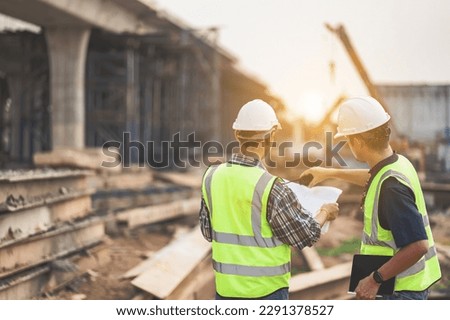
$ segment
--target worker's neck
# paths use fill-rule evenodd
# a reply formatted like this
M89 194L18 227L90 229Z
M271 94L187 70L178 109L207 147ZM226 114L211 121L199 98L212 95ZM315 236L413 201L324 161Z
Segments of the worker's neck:
M393 152L392 148L389 145L388 148L387 148L380 152L370 152L370 155L369 153L366 161L370 167L371 168L372 168L377 164L383 160L391 156L392 156Z
M263 148L255 148L243 150L241 149L241 154L243 154L245 156L250 157L256 160L261 161L265 158L265 153Z

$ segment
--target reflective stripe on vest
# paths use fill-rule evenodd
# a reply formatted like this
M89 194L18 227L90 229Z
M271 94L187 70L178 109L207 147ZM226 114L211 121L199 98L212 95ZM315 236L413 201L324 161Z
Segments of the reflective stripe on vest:
M397 275L397 279L399 279L416 274L423 270L425 267L425 262L432 258L437 254L435 246L431 246L433 247L430 247L426 254L415 264L406 270L401 273Z
M255 277L262 276L276 276L285 274L290 271L290 263L287 263L281 266L246 266L223 263L220 263L213 260L213 269L220 273L227 274L245 276L251 276Z
M391 232L387 230L382 229L382 236L380 236L378 216L378 209L381 186L384 181L389 177L394 177L402 183L408 186L413 192L415 196L418 209L422 217L425 228L428 238L429 248L426 254L416 263L408 269L397 275L395 290L408 290L419 291L424 290L430 285L440 278L440 270L435 247L424 202L422 193L415 170L406 158L399 155L399 159L394 164L388 165L377 174L372 181L374 189L370 185L364 206L365 213L364 217L365 218L361 249L361 253L367 254L394 255L399 249L396 245ZM399 172L401 170L406 173ZM370 230L366 229L370 226Z
M212 177L215 171L217 170L218 166L212 166L206 173L206 175L204 179L205 180L205 184L204 182L207 192L207 204L210 215L212 216L212 204L211 185Z
M248 246L263 247L270 248L282 245L284 244L275 237L267 238L263 237L261 233L261 222L262 196L268 183L269 183L272 177L268 172L264 172L257 183L253 194L251 220L253 232L254 236L247 236L221 232L212 231L212 237L216 242ZM208 208L211 216L212 216L211 195L211 180L213 174L218 167L213 167L205 178L205 182L206 192L208 196L209 207Z

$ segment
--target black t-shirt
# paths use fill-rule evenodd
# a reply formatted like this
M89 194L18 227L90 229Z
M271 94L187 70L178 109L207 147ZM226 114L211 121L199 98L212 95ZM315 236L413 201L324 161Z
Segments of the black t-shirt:
M378 215L380 224L384 229L391 230L397 247L401 248L407 245L420 240L426 240L427 237L422 217L415 203L415 197L413 191L394 177L389 177L383 182L381 187L378 208ZM371 179L385 166L398 160L398 155L394 153L393 155L383 160L370 170Z
M397 247L401 248L411 243L421 240L426 240L427 237L422 217L417 208L413 191L393 177L390 177L382 183L380 194L378 211L380 224L384 229L391 230Z

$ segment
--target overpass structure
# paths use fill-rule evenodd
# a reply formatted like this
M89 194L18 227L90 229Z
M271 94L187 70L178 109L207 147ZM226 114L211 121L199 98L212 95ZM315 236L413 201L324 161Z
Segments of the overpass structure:
M147 5L146 1L136 0L121 1L87 0L2 0L0 4L0 12L13 17L44 27L50 63L52 126L53 148L64 146L83 148L85 137L84 123L85 119L85 87L84 83L85 75L85 67L87 49L91 28L96 27L116 33L146 34L153 33L157 30L151 18L157 13Z
M29 32L0 26L0 86L1 126L0 153L6 153L8 162L30 161L34 152L60 148L100 147L105 141L121 139L123 132L129 132L132 140L161 142L168 141L178 132L185 135L195 131L197 139L214 140L225 142L233 140L230 128L239 107L248 100L256 97L266 99L280 109L284 108L283 101L271 94L265 85L235 66L236 59L217 45L218 29L196 30L159 9L150 0L1 0L0 13L37 26ZM164 157L163 150L157 148L153 152Z

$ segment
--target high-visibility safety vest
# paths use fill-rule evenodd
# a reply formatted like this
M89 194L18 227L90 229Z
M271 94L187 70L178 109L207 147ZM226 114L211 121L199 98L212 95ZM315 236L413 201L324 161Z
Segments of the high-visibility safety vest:
M381 255L392 256L399 250L396 245L391 231L380 227L378 216L378 210L380 191L383 181L390 177L394 177L401 183L407 186L414 192L416 205L419 211L422 216L428 240L429 251L415 264L398 275L397 274L394 291L422 291L426 289L441 278L441 273L435 246L429 222L424 198L417 173L412 164L404 157L398 154L398 160L391 164L385 166L376 174L369 186L364 203L364 228L361 247L361 254Z
M218 294L225 297L256 298L266 296L281 288L289 287L291 251L289 246L276 239L273 234L266 218L269 195L276 178L261 168L236 164L225 163L217 166L211 166L204 175L202 187L202 193L210 214L212 230L212 257L215 276L216 290Z

